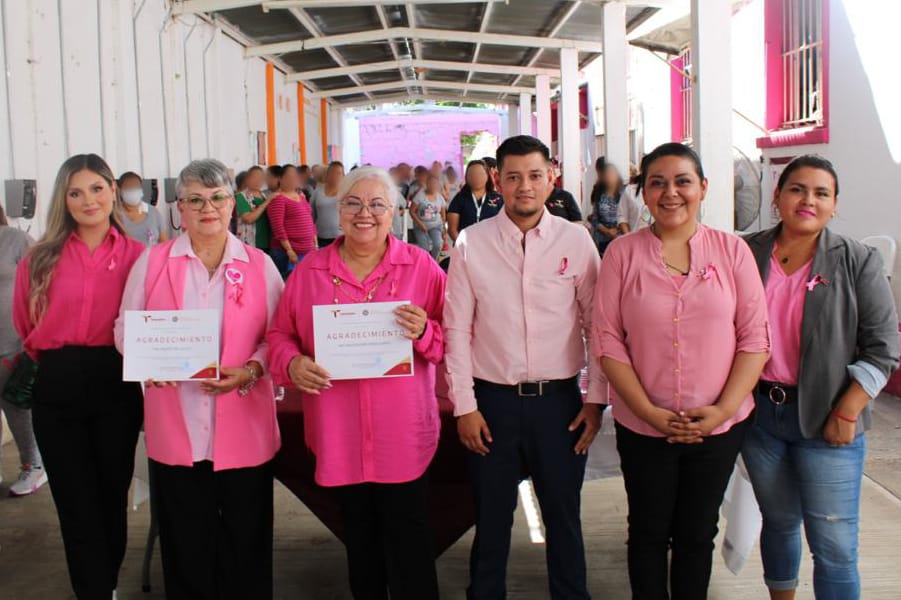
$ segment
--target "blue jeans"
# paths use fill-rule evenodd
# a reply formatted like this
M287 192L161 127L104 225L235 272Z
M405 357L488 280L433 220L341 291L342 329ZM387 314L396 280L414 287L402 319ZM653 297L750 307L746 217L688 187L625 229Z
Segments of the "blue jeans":
M821 437L805 440L800 433L797 402L777 406L764 396L756 394L756 422L747 432L742 453L762 513L763 523L760 543L766 585L773 590L791 590L797 588L802 546L800 532L803 524L814 562L814 589L817 600L857 600L860 596L860 579L857 566L860 492L866 448L865 436L861 434L848 446L832 447Z
M437 260L443 246L443 225L439 225L428 229L425 233L418 227L414 228L415 244L430 253L433 258Z
M274 248L270 250L272 260L285 281L288 276L294 269L296 265L290 262L287 252L282 249L276 249ZM300 263L305 255L303 254L298 254L298 260L296 264Z

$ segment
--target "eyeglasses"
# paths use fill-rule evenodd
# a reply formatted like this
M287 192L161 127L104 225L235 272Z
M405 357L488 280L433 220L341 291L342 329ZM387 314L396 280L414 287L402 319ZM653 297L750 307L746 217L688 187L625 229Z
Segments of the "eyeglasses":
M179 202L183 205L188 206L191 210L200 212L208 201L214 209L221 209L232 196L226 193L221 192L215 194L211 197L207 198L199 195L179 199Z
M347 200L341 202L339 206L340 210L345 213L351 215L357 215L361 213L364 207L368 209L371 215L378 217L384 215L391 207L388 203L379 200L375 200L367 204L356 200Z

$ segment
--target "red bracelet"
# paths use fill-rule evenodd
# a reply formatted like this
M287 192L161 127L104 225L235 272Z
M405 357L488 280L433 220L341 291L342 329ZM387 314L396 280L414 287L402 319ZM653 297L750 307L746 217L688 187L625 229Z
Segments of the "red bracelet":
M853 419L846 417L842 415L837 412L833 412L833 415L840 420L841 420L848 423L857 423L857 419Z

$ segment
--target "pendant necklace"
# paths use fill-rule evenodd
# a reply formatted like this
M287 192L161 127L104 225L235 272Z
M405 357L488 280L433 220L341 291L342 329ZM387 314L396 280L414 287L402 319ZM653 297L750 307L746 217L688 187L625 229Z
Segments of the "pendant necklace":
M364 294L358 297L349 292L343 284L343 282L338 276L334 276L332 280L334 287L334 295L333 300L334 304L339 304L338 292L340 291L343 295L353 303L367 303L372 301L376 291L387 277L385 273L377 279L369 289L364 289Z

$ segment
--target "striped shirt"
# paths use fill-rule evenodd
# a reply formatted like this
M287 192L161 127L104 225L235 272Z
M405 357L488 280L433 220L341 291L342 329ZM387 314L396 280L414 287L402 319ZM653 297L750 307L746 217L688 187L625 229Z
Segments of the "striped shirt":
M295 201L286 196L280 194L271 200L267 210L272 230L271 249L282 249L281 241L288 240L292 248L297 255L304 255L317 249L316 230L312 216L312 211L308 202L303 198L299 201Z

